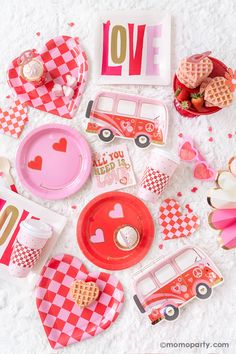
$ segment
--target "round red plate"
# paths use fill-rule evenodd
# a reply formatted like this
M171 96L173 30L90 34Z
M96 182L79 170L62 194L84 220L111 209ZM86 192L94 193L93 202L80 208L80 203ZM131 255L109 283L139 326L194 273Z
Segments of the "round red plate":
M79 218L77 226L77 238L79 246L87 258L93 263L102 268L110 270L121 270L132 266L140 261L147 253L154 239L154 225L152 217L148 209L142 201L130 194L121 192L107 192L91 200L83 210ZM140 240L137 246L131 250L122 250L117 247L114 241L114 235L116 230L123 225L129 225L137 229L140 235Z

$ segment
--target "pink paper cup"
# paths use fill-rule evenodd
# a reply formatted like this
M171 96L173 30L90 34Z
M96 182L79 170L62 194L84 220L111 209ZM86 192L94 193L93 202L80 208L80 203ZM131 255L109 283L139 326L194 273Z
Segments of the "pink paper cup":
M9 265L9 271L11 275L18 277L26 277L35 264L38 260L40 256L41 252L47 241L52 235L52 228L48 225L39 220L33 219L27 219L20 224L20 230L18 234L17 238L14 244L12 253Z
M155 203L159 197L163 192L167 186L171 178L179 164L179 160L178 157L167 151L159 149L152 152L149 164L147 165L140 183L138 194L139 197L143 199L152 203Z

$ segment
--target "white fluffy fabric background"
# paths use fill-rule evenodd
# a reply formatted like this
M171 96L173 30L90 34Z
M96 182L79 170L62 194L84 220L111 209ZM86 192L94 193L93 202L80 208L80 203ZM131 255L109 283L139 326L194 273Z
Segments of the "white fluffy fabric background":
M156 225L155 241L150 251L143 261L132 268L114 273L123 283L126 301L120 316L113 326L95 338L55 351L51 349L47 340L36 309L34 292L32 288L19 291L7 282L0 281L0 354L28 354L71 353L92 354L171 353L236 353L235 333L236 329L236 290L235 251L225 251L218 247L217 234L208 227L207 217L209 210L206 200L207 190L214 184L205 182L201 183L193 179L191 166L181 165L163 197L176 197L183 206L188 203L201 219L201 226L198 232L191 236L188 240L166 241L162 250L157 246L162 243L157 222L157 213L160 202L154 206L149 205ZM28 48L41 48L49 39L62 34L78 36L89 57L90 78L79 109L74 119L70 121L32 109L29 112L29 121L20 140L0 135L0 155L8 156L13 165L18 146L23 137L36 127L49 122L62 123L72 126L84 133L83 124L87 102L100 90L93 78L93 65L96 58L93 50L95 29L94 24L98 10L125 9L132 15L132 9L150 9L169 12L172 16L172 75L180 58L190 54L212 50L214 56L226 63L229 67L236 68L236 43L235 39L236 27L236 2L231 0L116 0L82 0L23 0L0 0L0 37L1 41L0 62L0 107L6 105L10 101L4 98L11 93L6 80L6 70L10 61ZM225 277L224 284L216 288L211 299L207 302L193 301L182 308L180 317L175 323L163 322L155 326L151 326L146 316L140 314L132 299L132 274L151 259L160 257L188 243L200 246L213 258ZM181 118L174 108L172 102L173 98L171 86L166 87L144 86L126 86L117 88L132 93L162 99L168 106L170 113L170 123L167 148L175 152L178 145L178 133L190 134L195 140L206 160L216 169L225 168L228 158L236 154L236 104L214 115L191 120ZM13 172L20 193L68 217L68 223L52 254L64 252L72 254L80 258L90 270L98 269L86 259L77 245L75 233L77 220L81 210L93 197L90 183L80 192L68 199L56 202L49 202L38 199L27 192L19 182L13 166ZM204 342L229 342L230 348L190 349L160 349L160 342ZM130 140L127 143L137 179L142 175L143 167L151 150L141 151ZM86 136L94 149L101 145L96 136ZM123 190L136 194L137 187ZM199 189L194 193L190 190L194 187ZM68 26L70 22L76 23L73 27ZM177 197L178 192L182 192L182 197ZM120 144L122 140L117 140L114 144ZM77 204L76 210L70 207ZM213 141L208 140L213 136Z

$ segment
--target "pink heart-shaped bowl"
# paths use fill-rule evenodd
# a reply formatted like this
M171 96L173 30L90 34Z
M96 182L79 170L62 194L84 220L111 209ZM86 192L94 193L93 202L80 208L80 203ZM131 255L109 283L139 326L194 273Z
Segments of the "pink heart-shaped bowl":
M89 273L81 261L75 257L67 254L62 254L55 257L51 258L42 270L39 280L36 286L36 302L39 314L46 334L51 347L56 349L62 347L93 337L105 330L116 320L121 310L124 300L124 294L122 285L115 277L107 273L101 272ZM98 299L85 308L80 308L74 301L70 292L70 286L74 280L92 281L96 283L100 291Z
M24 80L20 75L20 67L18 63L18 58L13 60L7 72L8 83L12 89L17 95L21 102L26 104L32 107L52 114L71 119L74 115L80 102L85 86L88 74L88 67L87 56L80 46L77 39L67 36L59 36L47 42L41 52L34 51L35 56L40 58L46 69L46 81L43 85L36 87L31 83ZM70 75L77 78L77 84L74 90L74 95L72 99L65 97L57 97L52 90L54 84L66 85L66 75Z

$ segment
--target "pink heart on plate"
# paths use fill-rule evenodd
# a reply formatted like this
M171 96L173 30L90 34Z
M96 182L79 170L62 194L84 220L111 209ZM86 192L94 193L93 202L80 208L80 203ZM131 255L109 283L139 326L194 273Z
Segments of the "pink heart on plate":
M89 273L81 261L75 257L66 254L62 254L52 258L44 267L42 271L36 287L36 303L41 320L46 334L51 347L57 349L95 336L109 327L117 318L121 310L124 300L124 294L122 285L114 276L107 273L101 272ZM70 290L70 286L76 280L80 280L88 282L95 282L100 291L98 299L85 308L80 308L73 299Z
M98 230L97 228L94 235L91 235L90 240L93 243L103 243L105 241L104 237L104 233L102 229L98 228Z
M121 204L118 203L114 205L114 209L109 212L109 213L110 218L114 218L112 219L119 218L123 218L124 216L123 209Z
M24 80L20 75L20 67L18 64L18 58L14 59L9 68L7 73L8 77L8 82L10 86L17 95L21 102L26 104L34 108L56 115L66 118L72 118L76 111L80 102L85 86L88 74L88 64L86 55L78 43L76 39L68 36L60 36L48 41L42 51L39 53L35 51L35 56L43 62L47 72L46 77L46 83L38 87L36 87L31 83ZM52 91L54 84L66 85L66 75L70 75L77 78L77 84L73 98L71 99L67 97L57 97L53 91Z

